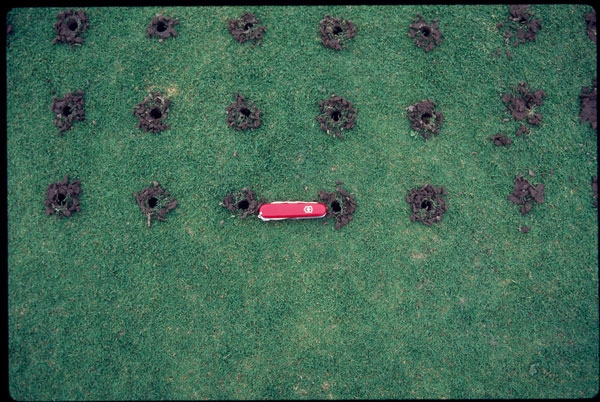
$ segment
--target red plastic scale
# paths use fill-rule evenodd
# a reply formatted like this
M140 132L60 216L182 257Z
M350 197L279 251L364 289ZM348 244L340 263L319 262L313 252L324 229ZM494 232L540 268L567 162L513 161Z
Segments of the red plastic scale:
M327 212L326 205L318 202L288 201L277 201L260 205L258 216L262 221L290 219L308 219L321 218L325 216Z

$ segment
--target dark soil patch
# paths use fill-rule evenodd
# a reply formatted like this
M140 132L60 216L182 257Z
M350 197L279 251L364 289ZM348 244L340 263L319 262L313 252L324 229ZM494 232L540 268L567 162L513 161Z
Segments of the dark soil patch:
M144 189L139 193L133 193L142 212L147 218L147 226L150 227L152 218L153 219L161 221L165 221L165 215L176 207L179 203L174 198L170 197L169 192L160 187L158 182L154 181L152 186L150 186Z
M523 215L528 214L532 207L532 201L539 203L544 203L544 184L541 183L536 186L534 186L527 181L522 175L518 175L516 178L513 192L508 196L509 200L516 204L521 205L521 209L520 210Z
M84 98L85 92L79 90L74 93L68 93L62 98L54 98L51 109L55 114L54 125L59 128L59 136L62 136L62 132L69 130L75 121L85 121L85 102Z
M594 207L598 208L598 187L597 176L593 176L591 182L592 189L593 193L593 203Z
M235 215L244 218L250 215L254 215L258 214L259 206L266 201L262 198L258 199L255 193L251 190L247 188L244 188L240 191L227 194L221 203L222 205Z
M412 214L410 218L411 222L419 221L428 226L429 226L433 223L441 221L443 214L447 211L448 207L444 197L447 193L444 187L435 187L429 184L427 184L419 189L412 189L406 197L406 201L410 204L412 210Z
M327 218L334 217L336 221L335 229L340 229L347 224L353 219L353 215L356 210L356 202L353 194L348 193L341 185L343 184L341 181L335 182L338 186L334 192L328 192L324 190L321 190L318 195L319 201L325 203L327 207L327 212L325 216Z
M517 4L519 5L510 5L509 10L509 17L504 21L497 24L497 29L504 29L503 34L506 43L516 47L529 41L535 41L537 33L542 27L541 20L533 18L533 14L529 10L529 5Z
M319 32L321 36L321 40L324 46L338 51L347 48L348 41L356 35L356 28L352 21L339 18L334 18L326 14L320 22Z
M409 37L412 38L417 46L423 48L427 53L441 44L441 32L439 29L438 19L434 19L432 23L428 23L419 13L415 18L409 28Z
M226 108L227 116L227 127L233 127L237 130L245 130L249 129L251 130L259 128L261 124L260 115L262 111L250 101L249 101L239 94L235 94L236 101Z
M168 38L177 36L177 31L176 33L175 26L180 22L176 19L174 19L158 14L151 20L151 21L146 30L147 37L152 38L158 38L160 42Z
M62 181L48 185L46 192L46 199L44 202L46 209L46 214L49 215L56 214L59 218L71 216L73 212L80 212L80 207L78 198L81 193L80 180L69 182L69 177L67 174Z
M597 131L597 120L598 116L597 111L597 77L594 77L593 83L593 87L583 87L580 96L581 105L580 114L580 122L582 123L588 121L593 129Z
M584 17L586 24L586 32L589 38L595 43L597 43L597 33L596 18L596 14L595 9L589 13L584 15Z
M511 144L512 140L504 134L500 132L495 135L490 136L490 138L494 143L494 145L499 146L508 146Z
M82 44L84 40L81 35L86 31L89 25L86 12L81 10L75 11L69 9L58 13L57 16L58 21L55 23L54 27L56 31L56 36L52 42L53 44L60 43L68 43L70 46Z
M526 83L520 82L518 86L514 87L514 94L507 93L502 96L502 100L514 119L520 121L525 119L530 125L539 125L542 120L542 114L536 111L536 107L543 105L546 94L543 90L539 90L531 91Z
M168 116L171 101L158 92L153 92L134 108L133 113L138 119L137 128L140 128L146 131L155 133L171 128L165 121Z
M322 130L339 138L343 138L342 131L354 128L357 111L353 106L351 102L337 95L332 95L332 97L326 100L319 101L320 115L316 117Z
M261 25L261 21L253 14L248 12L244 12L240 19L229 19L228 26L229 31L239 43L243 43L247 41L251 41L251 47L256 44L260 45L263 34L267 29L266 27Z
M438 135L443 119L443 114L439 111L435 110L436 104L430 100L424 100L406 108L408 112L408 117L411 123L411 128L416 131L422 134L425 139L429 139L431 134Z

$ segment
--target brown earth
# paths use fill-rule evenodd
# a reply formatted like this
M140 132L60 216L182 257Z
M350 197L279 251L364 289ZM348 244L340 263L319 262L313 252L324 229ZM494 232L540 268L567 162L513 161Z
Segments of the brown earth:
M434 19L432 23L429 23L418 13L413 22L409 27L409 37L412 38L417 46L423 48L427 53L441 44L442 33L439 29L438 19Z
M80 180L69 182L69 177L67 174L62 181L48 185L46 192L46 199L44 202L46 209L46 214L49 215L56 214L59 218L71 216L73 212L80 212L80 207L78 198L81 193Z
M250 215L254 215L258 214L259 206L266 201L261 197L259 200L254 192L248 188L244 188L240 191L228 193L222 201L221 205L228 209L233 214L242 218L245 218Z
M537 203L544 203L544 184L541 183L536 186L534 186L527 181L522 175L518 175L515 180L513 192L508 196L509 200L516 204L521 205L520 211L524 215L530 212L533 200Z
M57 21L54 26L56 32L56 36L52 42L53 44L60 43L66 43L70 46L77 45L81 45L84 41L81 35L86 31L89 25L88 18L86 12L81 10L75 11L71 9L68 9L57 14Z
M425 139L429 139L431 134L438 135L443 119L443 114L435 109L436 105L432 100L424 100L405 108L408 112L408 117L411 123L411 128L419 133L421 133Z
M406 197L406 200L411 207L412 213L410 220L414 222L419 221L428 226L434 223L441 221L443 215L448 209L448 207L444 197L447 193L444 187L435 187L429 184L422 186L424 187L412 189Z
M339 138L343 138L342 131L354 128L357 111L353 106L351 102L337 95L332 95L332 97L326 100L319 101L320 114L316 117L322 130Z
M51 108L55 115L54 121L54 125L59 128L59 136L62 136L62 132L69 130L75 121L85 121L85 102L84 98L85 92L79 90L74 93L68 93L62 98L54 98Z
M356 35L356 28L352 21L339 18L334 18L326 14L320 22L319 32L321 36L321 41L324 46L338 51L347 48L348 42Z
M165 121L168 116L171 101L158 92L153 92L135 107L132 114L138 118L137 128L141 128L145 131L156 133L170 128L168 124Z
M160 42L168 38L177 36L177 31L176 33L175 26L180 22L176 19L172 19L163 15L157 14L151 21L146 30L147 37L152 38L158 38Z
M259 128L261 124L260 115L263 112L259 108L250 101L238 94L235 94L236 100L226 108L227 116L227 127L233 127L237 130L246 130L248 129L253 130Z
M239 19L231 19L228 23L228 29L238 43L243 43L247 41L251 41L251 46L260 45L263 34L267 29L265 26L260 25L261 21L253 14L245 11Z
M353 215L356 210L356 202L353 194L348 193L341 185L344 184L340 181L335 182L338 186L334 192L328 192L322 189L318 195L318 200L326 204L327 208L326 218L334 217L336 222L335 226L337 230L346 225L353 219Z
M134 196L142 212L147 218L147 225L150 229L152 219L161 221L165 221L165 215L176 207L178 203L174 198L170 197L169 192L161 188L158 182L154 181L152 186L150 186L144 189L139 193L134 193Z

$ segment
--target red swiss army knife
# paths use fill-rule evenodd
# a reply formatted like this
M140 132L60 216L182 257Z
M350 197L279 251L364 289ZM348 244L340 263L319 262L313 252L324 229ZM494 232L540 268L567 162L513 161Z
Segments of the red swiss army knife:
M258 216L262 221L290 219L308 219L321 218L325 216L327 212L326 205L318 202L288 201L274 201L276 202L265 203L260 206Z

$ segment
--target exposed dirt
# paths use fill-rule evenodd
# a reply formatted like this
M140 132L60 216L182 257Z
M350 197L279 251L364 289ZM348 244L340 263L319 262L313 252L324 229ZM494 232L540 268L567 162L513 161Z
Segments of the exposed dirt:
M49 215L56 214L59 218L71 216L73 212L80 212L80 207L78 198L81 193L80 180L69 182L69 177L67 174L62 181L48 185L46 192L46 199L44 202L46 209L46 214Z
M227 194L221 203L221 205L228 209L233 214L242 218L245 218L250 215L254 215L258 214L259 206L266 201L262 198L258 199L255 193L251 190L247 188L244 188L240 191Z
M239 94L235 94L236 101L226 108L227 116L227 127L233 127L237 130L246 130L248 129L253 130L259 128L261 124L260 115L262 111L250 101L249 101Z
M326 14L320 22L319 32L321 36L321 40L324 46L338 51L348 47L348 42L356 35L356 28L352 21L339 18L334 18Z
M406 201L410 204L412 210L412 214L410 218L411 222L419 221L428 226L434 223L441 221L443 215L448 209L448 207L444 197L447 193L444 187L435 187L429 184L427 184L419 189L412 189L406 197Z
M597 109L597 77L594 77L592 87L583 87L580 96L581 105L580 114L580 122L582 123L588 121L593 129L597 131L597 120L598 116Z
M411 123L411 128L417 132L422 134L425 139L430 139L431 134L438 135L443 119L443 114L439 111L435 110L436 104L430 100L424 100L406 108L408 112L408 117Z
M324 190L321 190L318 195L318 200L326 204L327 208L326 218L334 217L336 221L335 226L337 230L346 225L353 219L353 215L356 210L356 202L353 194L348 193L341 185L344 184L340 181L335 182L338 186L334 192L328 192Z
M168 38L177 36L177 31L176 33L175 26L180 22L176 19L174 19L158 14L151 20L151 21L146 30L147 37L154 38L158 38L160 42Z
M502 100L513 118L518 121L525 120L531 125L539 125L542 120L542 114L536 110L537 107L543 105L546 94L543 90L539 90L531 91L526 83L520 81L519 85L514 87L514 94L507 93L502 96Z
M419 13L415 18L409 28L409 37L412 38L417 46L423 48L427 53L441 44L442 33L439 29L438 19L434 19L432 23L428 23Z
M147 217L147 225L150 229L152 219L161 221L165 221L165 215L176 207L178 203L174 198L170 197L169 192L160 187L158 182L154 181L152 186L150 186L144 189L139 193L133 193L142 212Z
M537 33L542 27L541 20L533 18L533 14L529 10L529 5L517 4L515 5L510 5L508 18L504 21L497 24L496 27L501 30L503 29L503 35L505 39L505 43L516 47L529 41L535 41Z
M597 43L597 33L596 18L596 14L595 9L589 13L584 15L585 23L586 21L586 32L589 38L595 43Z
M521 209L520 210L523 215L529 213L532 207L532 202L540 203L544 203L544 185L542 182L536 186L534 186L527 181L522 175L518 175L516 178L513 191L509 196L509 200L516 204L521 205Z
M60 43L68 43L70 46L83 44L84 40L81 35L86 31L89 25L88 18L86 12L81 10L75 11L69 9L58 13L57 16L58 21L54 25L56 32L56 36L52 42L53 44Z
M332 95L332 97L326 100L319 101L320 114L316 117L322 130L339 138L343 138L342 131L352 129L355 125L355 120L357 115L357 111L353 106L351 102L337 95Z
M85 99L84 101L85 91L79 90L74 93L68 93L62 98L54 98L51 108L55 115L54 121L54 125L59 128L59 136L62 136L62 132L69 130L72 126L74 122L81 121L85 121Z
M171 128L165 121L168 116L171 101L158 92L153 92L134 108L133 113L138 119L137 128L140 128L146 131L156 133Z
M260 25L261 21L253 14L248 12L244 12L240 19L229 19L228 26L229 31L239 43L243 43L247 41L251 41L251 46L260 45L263 34L267 29L265 26Z
M495 135L490 136L490 138L494 143L494 145L499 146L508 146L511 144L512 140L504 134L500 132Z

